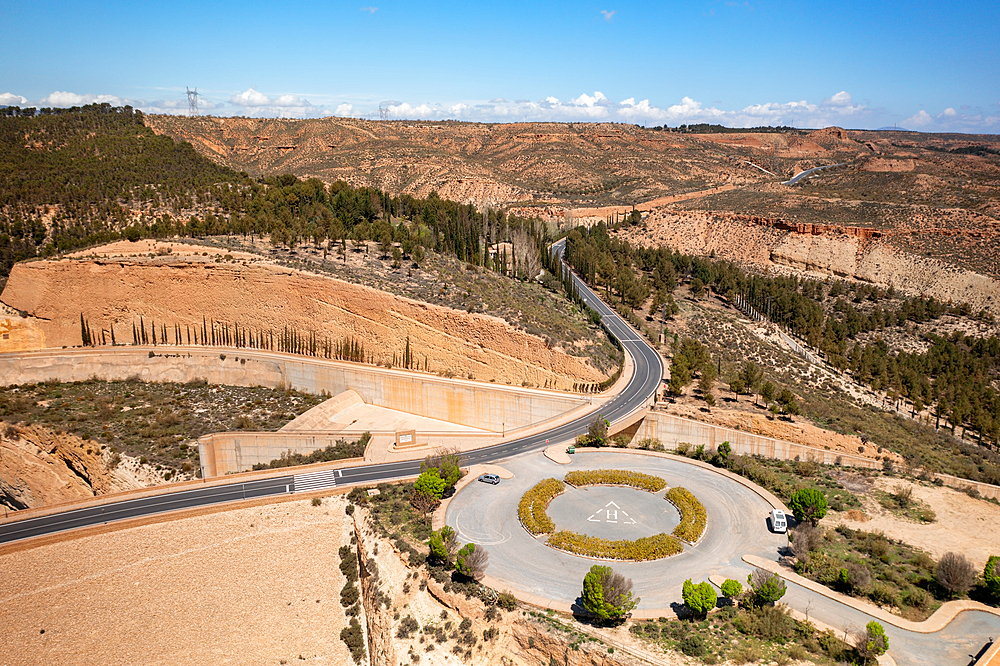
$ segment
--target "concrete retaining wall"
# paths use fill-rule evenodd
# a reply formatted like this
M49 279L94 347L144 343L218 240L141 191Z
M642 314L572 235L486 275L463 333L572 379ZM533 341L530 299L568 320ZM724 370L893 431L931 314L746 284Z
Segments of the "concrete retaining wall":
M937 478L942 480L945 485L958 490L965 491L970 488L977 490L981 496L996 500L1000 500L1000 486L965 479L945 474L934 474Z
M648 412L632 440L633 445L646 438L657 438L670 450L679 442L689 442L693 447L704 445L707 450L717 449L724 441L728 441L734 454L757 455L769 458L790 460L794 459L811 460L824 464L838 464L876 469L881 469L882 462L868 458L804 445L692 420L660 412Z
M204 435L199 440L199 452L203 477L210 478L250 470L255 464L266 463L279 458L288 451L301 454L307 454L334 444L340 439L351 441L359 439L363 432L347 431L334 434L318 431L294 431L260 432L234 431ZM467 433L445 432L417 432L417 447L413 448L419 458L429 453L428 447L478 448L497 443L501 440L500 435L471 435ZM376 446L386 450L395 441L395 433L374 432L368 450Z
M0 385L35 383L52 379L60 381L81 381L93 378L112 380L135 378L145 381L185 382L203 379L210 383L243 386L283 386L314 394L336 395L348 390L356 391L366 403L495 432L511 432L549 419L589 403L588 397L558 392L501 386L410 372L254 350L163 346L54 350L0 355Z

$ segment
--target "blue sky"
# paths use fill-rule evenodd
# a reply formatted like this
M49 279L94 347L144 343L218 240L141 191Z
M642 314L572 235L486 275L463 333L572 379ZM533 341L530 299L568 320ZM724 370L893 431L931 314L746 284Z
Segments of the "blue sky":
M1000 2L933 3L742 0L690 0L686 2L413 2L366 0L359 2L69 2L0 0L0 104L65 106L95 101L132 104L150 112L187 113L185 86L198 87L202 113L221 115L312 117L334 115L376 118L381 104L392 118L450 118L485 122L534 120L631 122L647 125L711 122L733 126L780 125L873 128L897 124L911 129L1000 133Z

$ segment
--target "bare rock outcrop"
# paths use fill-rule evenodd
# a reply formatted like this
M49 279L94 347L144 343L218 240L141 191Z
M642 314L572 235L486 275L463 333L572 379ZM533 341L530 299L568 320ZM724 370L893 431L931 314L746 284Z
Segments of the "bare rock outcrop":
M266 263L250 263L237 257L219 263L203 257L123 257L30 262L15 265L2 296L4 303L35 316L25 323L48 348L81 345L81 314L101 344L110 344L113 330L117 343L131 344L133 325L151 329L154 321L161 344L165 332L168 344L187 343L192 334L202 332L205 320L237 326L252 335L281 336L286 328L300 335L340 343L349 338L364 345L366 361L383 365L398 364L409 347L413 367L433 372L509 384L571 388L574 382L600 382L605 376L586 360L549 347L543 339L516 329L498 318L428 304L347 282ZM0 339L0 351L8 351L6 340Z

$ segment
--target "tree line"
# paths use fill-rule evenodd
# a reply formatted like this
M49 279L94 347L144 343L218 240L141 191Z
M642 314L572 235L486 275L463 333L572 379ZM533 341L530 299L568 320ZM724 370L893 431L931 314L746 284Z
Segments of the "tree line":
M636 247L610 233L614 228L600 222L592 228L576 228L567 235L566 261L594 288L605 292L606 299L629 310L644 308L652 295L651 316L665 306L675 310L672 294L680 284L686 284L695 298L711 291L731 302L739 294L762 315L819 349L834 367L851 372L856 379L893 398L909 400L914 413L930 407L935 415L935 427L945 421L952 429L971 430L981 443L996 447L1000 438L1000 395L996 389L1000 374L1000 341L996 337L980 338L957 333L947 337L931 334L922 336L929 348L922 352L892 352L881 338L867 342L856 339L859 335L935 320L947 314L992 322L994 318L983 311L975 314L967 304L944 303L929 296L900 297L894 289L865 284L823 281L798 277L751 274L729 261L687 255L665 247ZM677 390L706 367L701 355L681 353Z
M131 108L98 104L40 113L10 112L0 115L0 275L6 276L15 262L38 256L46 256L123 238L226 235L267 236L273 245L292 248L308 241L344 253L348 242L377 244L380 251L398 261L405 255L421 262L425 249L451 255L466 262L521 279L533 279L540 269L544 247L549 243L547 227L538 221L443 199L433 192L428 197L396 196L375 188L354 188L340 180L328 186L318 179L300 179L290 174L257 179L216 164L196 153L191 144L156 135L143 124L143 114Z

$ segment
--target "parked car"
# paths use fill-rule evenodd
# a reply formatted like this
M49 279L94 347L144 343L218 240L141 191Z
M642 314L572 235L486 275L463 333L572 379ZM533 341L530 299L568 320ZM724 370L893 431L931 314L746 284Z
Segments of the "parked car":
M770 518L772 530L776 533L787 533L787 520L784 512L779 509L773 509L770 514Z
M481 482L489 483L495 485L500 482L500 477L495 474L483 474L477 479Z

